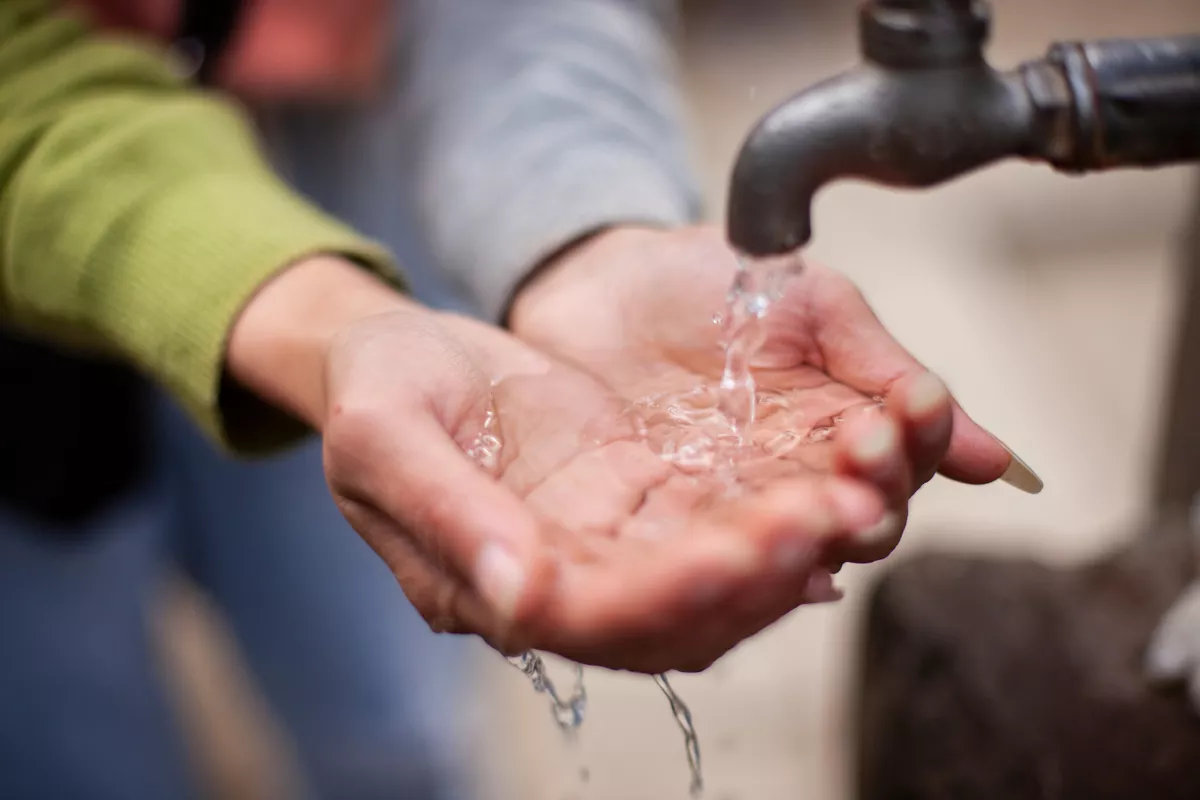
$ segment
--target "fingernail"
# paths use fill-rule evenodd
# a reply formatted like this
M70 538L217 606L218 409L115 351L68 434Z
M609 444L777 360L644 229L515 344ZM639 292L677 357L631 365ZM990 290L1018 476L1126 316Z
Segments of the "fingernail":
M843 594L834 584L832 575L826 571L821 570L816 572L809 577L805 586L804 595L808 604L815 604L833 603L843 598Z
M925 372L915 380L911 386L907 396L906 409L908 415L914 417L926 416L948 400L949 395L947 387L937 376L930 372Z
M872 547L891 541L895 537L900 520L899 515L892 511L887 511L877 522L852 533L850 538L857 545Z
M1011 457L1010 464L1000 479L1011 486L1029 494L1038 494L1043 490L1044 484L1041 478L1010 448L997 438L993 436Z
M514 615L525 584L525 573L519 561L503 547L495 544L488 544L482 549L477 561L476 579L481 594L504 619L511 619Z
M854 456L859 462L872 463L883 461L893 453L897 446L897 436L895 425L886 419L880 419L854 446Z

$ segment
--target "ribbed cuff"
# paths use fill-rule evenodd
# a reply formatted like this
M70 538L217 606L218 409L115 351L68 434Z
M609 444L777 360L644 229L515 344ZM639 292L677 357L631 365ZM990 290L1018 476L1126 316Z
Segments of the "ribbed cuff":
M490 214L481 228L461 237L474 245L457 255L454 266L466 276L488 320L499 321L528 274L567 245L601 229L622 225L673 227L697 221L701 210L695 192L671 179L656 164L629 158L627 153L614 153L611 159L597 152L583 162L531 180L530 198L518 192Z
M237 409L222 406L222 384L227 337L239 313L260 287L281 270L308 256L333 253L358 262L391 280L398 279L387 251L313 209L267 175L238 176L215 174L188 180L136 208L113 235L126 237L106 252L120 256L108 264L96 266L87 323L168 388L204 430L235 453L250 455L279 449L305 433L305 429L291 417L238 391L227 393Z

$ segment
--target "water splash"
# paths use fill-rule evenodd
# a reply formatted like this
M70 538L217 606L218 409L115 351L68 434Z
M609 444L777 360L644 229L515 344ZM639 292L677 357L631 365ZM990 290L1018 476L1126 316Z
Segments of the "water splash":
M564 697L557 689L547 672L544 660L536 652L526 651L516 656L508 658L509 662L529 678L535 691L546 694L550 702L550 708L554 722L566 736L573 736L582 725L587 702L587 695L583 680L583 669L581 665L573 665L574 680L571 693Z
M738 268L726 298L726 310L722 316L723 323L725 364L720 383L720 408L737 434L745 437L756 419L757 385L751 368L754 358L766 342L767 333L765 319L770 309L782 296L787 279L802 272L803 264L797 253L768 259L738 258Z

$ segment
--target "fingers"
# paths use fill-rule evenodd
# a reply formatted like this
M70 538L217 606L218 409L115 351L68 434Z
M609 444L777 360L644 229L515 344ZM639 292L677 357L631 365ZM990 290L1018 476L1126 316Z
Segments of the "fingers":
M831 377L869 396L883 396L890 407L897 407L895 393L904 387L920 399L922 395L935 406L940 406L941 400L933 401L933 383L921 384L927 371L887 330L852 283L843 276L827 269L813 268L810 275L811 304L808 311L814 321L809 328ZM989 483L1001 478L1013 463L1012 453L955 404L949 442L940 462L940 472L953 480L975 484ZM1023 486L1033 486L1037 477L1011 476ZM915 399L909 394L903 402Z
M940 470L945 477L967 484L988 484L998 479L1028 494L1039 494L1044 487L1043 481L1012 449L972 421L956 403L954 409L954 435Z
M400 407L389 410L386 415L366 410L355 412L340 407L325 426L326 469L334 495L378 510L393 522L430 564L463 582L485 600L498 617L515 626L536 613L552 588L554 570L541 545L537 521L513 494L473 463L426 410Z
M966 484L979 485L991 483L1001 478L1012 462L1012 455L997 439L976 423L955 402L953 412L953 435L939 470L947 478Z
M584 663L646 672L700 668L813 596L809 578L831 542L877 522L883 514L883 499L872 489L844 479L824 478L791 482L755 496L718 503L680 534L655 540L619 535L603 558L560 565L559 589L540 626L543 646Z
M886 557L898 543L907 518L907 504L914 490L910 460L902 428L891 415L872 408L848 421L844 427L835 458L835 468L839 474L858 479L878 489L886 500L886 512L876 525L858 531L854 536L840 542L834 550L831 563L868 563Z
M905 377L895 382L886 400L887 413L896 421L902 430L903 444L911 470L911 482L913 491L932 478L946 454L952 439L954 408L949 392L942 381L931 373L922 371Z

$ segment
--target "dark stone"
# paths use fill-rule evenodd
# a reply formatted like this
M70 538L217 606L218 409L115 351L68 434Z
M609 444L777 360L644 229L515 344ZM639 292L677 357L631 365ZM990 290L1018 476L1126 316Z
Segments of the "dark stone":
M1200 797L1200 723L1182 692L1149 685L1141 673L1142 653L1161 616L1196 573L1190 540L1181 524L1143 536L1117 554L1081 568L1058 569L1030 561L928 554L901 564L877 583L870 600L860 670L857 768L861 800L1195 800Z

